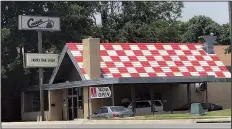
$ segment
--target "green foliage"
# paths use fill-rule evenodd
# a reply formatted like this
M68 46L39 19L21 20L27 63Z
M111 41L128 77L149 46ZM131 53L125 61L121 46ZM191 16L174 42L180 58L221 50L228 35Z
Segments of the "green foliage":
M1 31L2 47L1 59L2 63L1 73L2 77L2 100L3 105L2 107L2 111L5 111L5 115L2 117L4 121L16 119L20 119L20 108L17 108L18 112L14 112L8 107L20 107L20 96L20 92L23 88L34 85L38 84L38 76L37 69L30 69L24 70L22 62L22 54L17 52L17 48L24 48L26 52L37 52L37 31L22 31L18 30L17 26L18 22L18 16L23 14L28 15L55 16L59 16L61 19L61 32L43 32L43 47L44 51L55 52L60 52L62 48L66 42L79 42L86 36L90 36L94 32L91 32L94 23L91 18L95 12L95 7L98 2L66 2L42 1L38 2L32 1L23 2L5 1L1 2L2 12L1 18L3 19L1 23L2 27ZM45 76L50 76L50 69L44 69L48 72L45 72ZM48 79L44 81L47 83ZM19 103L15 103L14 101L19 102Z
M136 2L129 1L125 1L121 2L101 2L97 12L101 13L102 25L102 41L117 42L121 41L126 42L135 41L133 42L153 41L153 42L157 40L152 40L156 37L152 35L154 28L153 29L149 29L152 24L156 24L153 22L158 22L162 21L167 22L175 22L177 18L181 15L181 10L183 6L183 2L154 2L150 1L148 2L142 1ZM113 10L118 10L116 11ZM160 28L162 27L157 27Z
M230 45L231 44L230 41L230 29L228 28L230 28L229 24L223 24L222 26L221 24L220 33L220 42L219 40L220 44L226 45Z
M179 42L179 35L181 32L181 30L179 30L179 23L177 22L170 23L167 21L162 20L164 21L158 20L160 21L156 21L149 24L140 23L140 22L137 23L127 22L123 28L119 30L119 38L120 38L122 42L163 42Z
M187 28L185 32L182 36L182 41L185 42L197 42L199 41L199 37L205 35L210 35L208 34L213 33L219 37L220 37L220 25L214 21L210 18L205 16L199 15L201 16L195 16L188 21L189 22L184 23Z
M229 47L225 49L225 54L230 54L231 52L232 46L230 45Z
M139 21L147 23L150 23L154 21L155 20L168 20L170 21L175 20L180 17L181 13L181 9L183 8L183 2L168 2L148 1L141 1L137 2L137 1L135 2L122 2L122 7L123 13L122 11L123 17L125 20L123 21L127 22L132 20L133 22L135 21Z

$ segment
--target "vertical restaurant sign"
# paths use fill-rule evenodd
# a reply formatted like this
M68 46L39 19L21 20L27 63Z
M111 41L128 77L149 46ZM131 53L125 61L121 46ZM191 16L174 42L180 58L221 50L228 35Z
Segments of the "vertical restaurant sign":
M33 16L19 15L18 20L19 20L18 22L18 26L19 30L34 30L51 31L60 31L60 18L58 17L51 17L37 16Z
M111 97L111 91L109 87L90 87L90 97L93 98L107 98Z

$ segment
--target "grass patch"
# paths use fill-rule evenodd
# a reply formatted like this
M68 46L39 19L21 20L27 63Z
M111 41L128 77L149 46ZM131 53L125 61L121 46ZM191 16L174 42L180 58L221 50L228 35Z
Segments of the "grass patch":
M190 113L174 114L158 114L154 115L140 116L132 118L132 119L145 120L162 120L179 119L204 119L217 118L221 117L220 118L231 116L231 109L227 109L225 110L217 111L207 112L203 115L202 116L196 115L191 115ZM122 118L125 119L127 118Z
M207 112L206 115L209 116L231 116L231 109L226 109L224 110L217 111Z
M157 114L153 115L139 116L134 117L130 118L118 118L108 119L111 120L165 120L182 119L204 119L221 118L229 118L227 117L231 116L231 109L227 109L225 110L217 111L207 112L203 115L202 116L196 115L191 115L190 113L168 114ZM96 119L99 120L106 120L104 119Z

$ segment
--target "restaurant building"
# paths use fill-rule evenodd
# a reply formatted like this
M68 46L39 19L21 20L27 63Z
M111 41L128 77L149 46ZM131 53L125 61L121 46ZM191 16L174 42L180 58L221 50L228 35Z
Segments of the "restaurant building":
M230 108L231 105L225 105L226 102L230 103L231 93L227 91L231 86L230 82L231 74L223 63L215 53L213 47L210 47L210 41L206 44L194 43L100 43L100 39L96 38L88 38L79 43L67 43L63 49L59 59L59 66L55 68L48 84L44 84L45 120L71 120L80 118L84 118L96 111L99 107L109 105L121 105L123 99L127 98L134 104L136 100L162 100L165 111L171 111L175 108L193 102L209 102L214 103L214 99L219 105L222 99L224 108ZM25 90L22 94L22 120L36 120L40 114L39 109L39 87L32 87ZM94 98L94 93L92 89L96 87L108 87L110 90L110 96L105 98Z

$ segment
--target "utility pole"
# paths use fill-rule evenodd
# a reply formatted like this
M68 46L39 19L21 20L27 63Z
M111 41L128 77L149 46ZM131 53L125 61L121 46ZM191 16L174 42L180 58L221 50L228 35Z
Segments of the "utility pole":
M43 85L43 68L40 67L39 70L39 80L40 94L40 112L41 120L44 121L44 100ZM42 31L38 31L38 52L41 53L42 53Z

